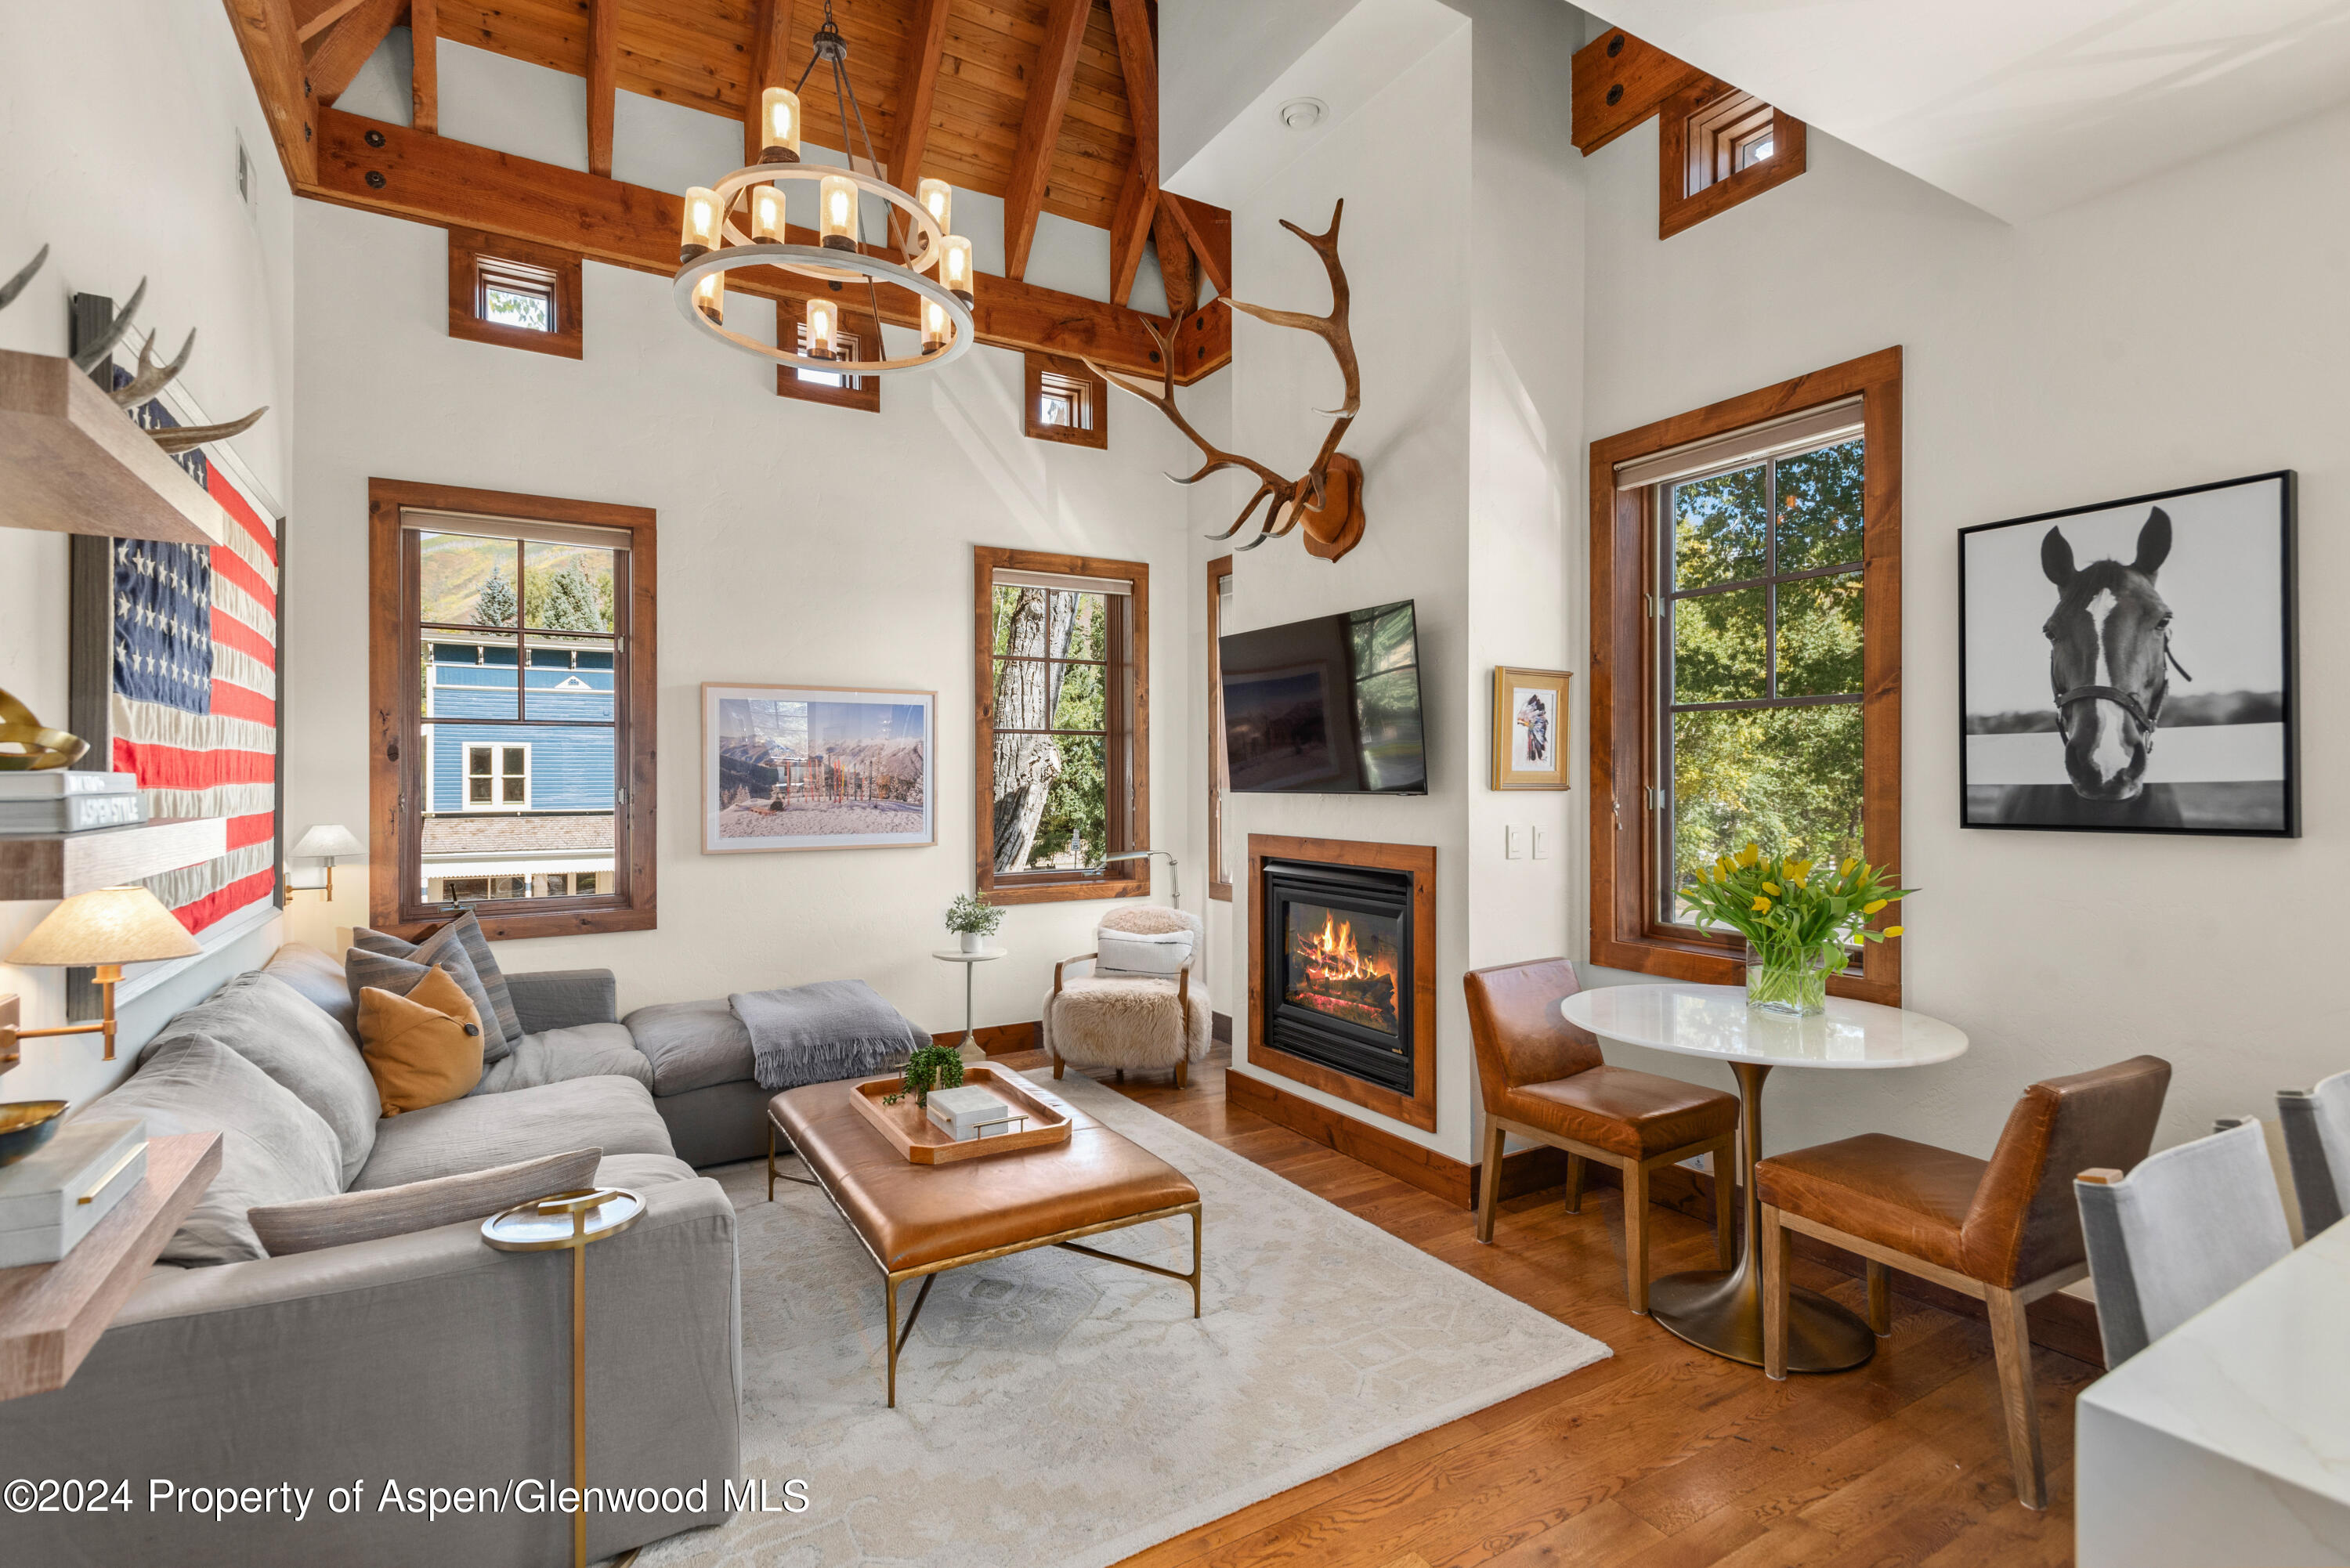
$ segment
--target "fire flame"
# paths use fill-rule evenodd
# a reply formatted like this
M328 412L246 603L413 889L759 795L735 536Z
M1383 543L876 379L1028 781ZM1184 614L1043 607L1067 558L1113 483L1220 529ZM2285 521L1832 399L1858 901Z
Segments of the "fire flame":
M1338 922L1326 910L1325 924L1320 933L1306 932L1302 952L1312 978L1351 980L1370 978L1384 971L1363 960L1351 929L1351 922Z

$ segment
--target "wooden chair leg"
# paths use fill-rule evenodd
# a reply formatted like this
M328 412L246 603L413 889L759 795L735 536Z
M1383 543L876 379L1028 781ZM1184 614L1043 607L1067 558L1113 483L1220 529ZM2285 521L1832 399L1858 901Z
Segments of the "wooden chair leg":
M2024 1302L2015 1292L1989 1286L1984 1296L1991 1328L2000 1382L2002 1410L2019 1501L2033 1510L2045 1509L2047 1500L2043 1453Z
M1877 1337L1889 1337L1892 1328L1890 1272L1884 1263L1870 1260L1866 1264L1868 1322Z
M1505 1137L1505 1132L1500 1125L1489 1119L1485 1128L1475 1225L1477 1241L1488 1244L1492 1242L1497 1210Z
M1780 1209L1764 1203L1760 1210L1759 1262L1761 1267L1763 1321L1763 1366L1767 1378L1783 1381L1787 1376L1789 1291L1791 1287L1792 1238L1782 1224Z
M1735 1268L1739 1198L1734 1175L1734 1144L1729 1139L1713 1148L1710 1161L1713 1178L1713 1203L1718 1263L1725 1272Z
M1179 1059L1174 1067L1174 1086L1179 1090L1187 1087L1187 1079L1188 1059Z
M1054 1079L1060 1081L1063 1077L1066 1064L1058 1053L1055 1052L1052 1055L1053 1074Z
M1649 1172L1642 1162L1636 1159L1627 1161L1621 1168L1623 1183L1625 1237L1628 1302L1632 1312L1645 1315L1648 1310L1648 1247Z
M1124 1085L1126 1078L1126 1073L1123 1067L1116 1069L1115 1082L1118 1085Z
M1565 1192L1565 1209L1567 1213L1577 1214L1581 1213L1585 1172L1585 1157L1569 1153L1567 1159L1567 1170Z

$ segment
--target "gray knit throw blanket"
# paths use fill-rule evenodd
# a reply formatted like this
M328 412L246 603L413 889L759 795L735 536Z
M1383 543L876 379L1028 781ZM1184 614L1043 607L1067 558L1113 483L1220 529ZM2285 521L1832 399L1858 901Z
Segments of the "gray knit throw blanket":
M758 1084L773 1092L811 1084L875 1075L903 1063L915 1046L929 1044L929 1037L861 981L822 981L798 987L730 994L729 1002L751 1036Z

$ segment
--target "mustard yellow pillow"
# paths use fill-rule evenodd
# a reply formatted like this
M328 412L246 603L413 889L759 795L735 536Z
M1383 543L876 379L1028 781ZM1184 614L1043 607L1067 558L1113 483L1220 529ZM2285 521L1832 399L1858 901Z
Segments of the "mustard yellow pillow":
M381 988L363 987L359 993L358 1012L362 1052L380 1095L385 1117L462 1098L479 1084L484 1067L484 1041L477 1010L448 970L435 966L404 996Z

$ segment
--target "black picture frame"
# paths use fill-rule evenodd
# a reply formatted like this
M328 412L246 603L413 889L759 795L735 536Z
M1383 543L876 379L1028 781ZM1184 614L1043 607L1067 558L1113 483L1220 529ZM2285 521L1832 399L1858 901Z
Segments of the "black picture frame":
M2297 470L2282 469L1973 525L1958 531L1960 827L2016 831L2090 832L2293 839L2301 836L2297 571ZM2083 796L2074 751L2082 721L2066 729L2065 712L2084 705L2130 715L2134 723L2114 727L2134 735L2149 705L2147 691L2091 682L2112 672L2102 660L2089 681L2060 691L2052 637L2045 723L2031 724L2031 710L1978 713L1977 668L1970 649L1970 601L2014 586L1977 580L1991 539L2003 531L2050 525L2039 546L2052 625L2069 591L2054 581L2060 566L2085 579L2104 559L2076 565L2068 545L2052 563L2052 540L2064 520L2147 508L2138 540L2140 556L2126 564L2124 579L2140 565L2158 515L2162 516L2160 547L2148 583L2175 555L2172 525L2163 504L2228 491L2273 485L2277 602L2272 608L2278 651L2276 692L2167 691L2171 676L2185 672L2166 635L2158 658L2140 638L2137 665L2163 673L2162 688L2151 691L2151 735L2158 738L2166 711L2176 716L2181 695L2213 713L2223 703L2243 717L2202 717L2177 729L2280 723L2281 777L2239 781L2146 782L2127 800L2100 801ZM2066 737L2064 784L1984 779L1975 740L2051 731ZM2264 628L2256 624L2236 635L2238 649L2258 648ZM2117 741L2143 773L2150 759ZM2265 509L2240 526L2265 529ZM2119 701L2099 701L2096 693L2116 693Z

